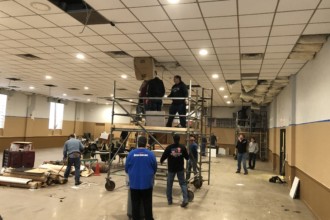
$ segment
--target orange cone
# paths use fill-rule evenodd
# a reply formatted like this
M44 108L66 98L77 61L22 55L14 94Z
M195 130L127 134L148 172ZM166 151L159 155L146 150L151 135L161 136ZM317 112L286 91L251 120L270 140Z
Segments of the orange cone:
M95 169L94 176L100 176L100 167L98 162L97 161Z

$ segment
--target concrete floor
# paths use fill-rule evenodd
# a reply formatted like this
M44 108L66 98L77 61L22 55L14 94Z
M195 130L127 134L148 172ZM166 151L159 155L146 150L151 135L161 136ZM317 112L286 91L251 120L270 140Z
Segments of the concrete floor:
M268 179L273 175L269 168L269 164L257 161L256 170L250 171L249 175L235 174L237 162L230 157L212 158L212 173L210 186L205 182L201 189L195 191L195 199L184 209L179 206L181 199L179 187L177 182L174 187L174 202L173 206L168 206L165 194L165 181L156 181L153 197L154 216L155 220L163 220L194 219L212 220L283 219L287 220L292 219L307 220L315 218L306 206L299 200L292 200L289 196L289 188L285 185L269 183ZM69 179L69 183L65 185L54 185L36 190L21 189L17 188L0 187L0 213L4 220L41 219L55 219L64 220L68 219L91 220L127 220L127 190L125 186L125 176L113 176L116 186L115 190L111 192L106 191L104 187L105 181L105 173L101 176L82 178L83 183L80 187L74 187L73 177ZM43 161L61 159L62 149L58 148L44 150L42 149L36 151L36 165L40 165Z

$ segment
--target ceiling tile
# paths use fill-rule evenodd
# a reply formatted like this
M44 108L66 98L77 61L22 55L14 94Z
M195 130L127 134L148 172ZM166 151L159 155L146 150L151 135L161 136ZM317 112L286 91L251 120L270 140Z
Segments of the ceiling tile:
M222 54L220 55L227 54L238 54L239 52L239 47L223 47L221 48L215 48L217 54Z
M141 23L135 22L137 23L123 23L115 25L122 31L122 32L126 34L141 33L148 33L148 31Z
M218 29L216 30L211 30L209 31L212 39L227 38L238 38L238 29Z
M236 66L234 67L239 69L240 61L238 60L226 60L224 61L220 61L220 65L222 66L226 66L227 65L226 69L227 67L228 69L228 65L232 66Z
M240 38L240 45L243 46L263 46L267 44L267 42L268 38L266 37L257 37L255 38Z
M170 17L172 19L179 19L196 18L200 18L201 16L201 14L198 5L195 3L191 3L193 4L185 4L167 5L163 6L167 13Z
M152 36L154 35L148 34L128 34L130 35L126 35L134 41L138 43L149 42L154 42L158 41Z
M300 35L303 30L305 26L306 25L288 25L284 26L273 26L271 32L270 36L279 36L296 35Z
M204 17L224 16L235 15L237 14L236 3L236 1L219 1L215 2L212 2L200 3L200 6Z
M264 65L275 64L281 64L281 65L287 60L285 59L264 59L263 62Z
M313 16L310 22L311 23L326 22L330 22L330 9L320 9L316 11Z
M220 61L227 60L239 59L239 54L218 54L218 57Z
M55 27L56 25L52 23L40 16L36 15L35 16L31 16L17 17L20 21L27 23L33 27L37 28L50 27Z
M244 46L246 47L241 47L241 53L264 53L265 49L265 46Z
M319 23L317 24L311 24L307 25L306 30L305 28L304 34L308 34L306 35L313 34L330 34L330 23Z
M17 30L15 29L22 29L31 28L31 27L23 22L22 22L17 19L13 17L7 17L9 18L5 17L7 18L1 18L0 21L0 25L2 25L9 28Z
M119 50L118 47L115 46L110 44L105 44L107 45L95 45L95 47L99 49L101 51L106 51L104 52L109 51L117 51Z
M183 41L178 41L176 42L164 42L162 43L165 48L168 49L186 49L187 47L186 43Z
M277 3L277 0L238 0L238 5L239 13L240 15L247 14L253 14L266 13L270 13L275 12L276 7Z
M80 51L79 49L69 46L58 46L57 45L56 50L66 53L79 53Z
M93 46L88 45L86 46L73 46L82 52L94 52L99 51L98 49Z
M190 48L200 48L198 49L204 48L208 48L212 47L212 42L209 40L194 40L192 41L186 41L186 42Z
M173 20L173 22L176 27L179 31L183 31L198 30L205 30L206 28L205 24L204 23L203 19L189 19L185 20Z
M130 43L132 44L126 43L128 44L116 44L117 47L124 51L128 51L133 50L131 51L141 50L141 48L136 44Z
M235 16L229 16L227 17L219 17L205 18L206 26L207 24L208 29L213 29L230 28L236 28L238 27L237 22L237 17Z
M284 12L276 13L274 23L272 24L276 25L280 25L295 24L306 24L309 20L313 12L313 10L309 10L305 11L300 11L288 12Z
M208 32L206 31L200 30L202 31L184 31L180 32L182 36L185 40L206 40L210 39Z
M268 43L268 45L280 45L291 44L295 44L299 38L299 36L279 36L277 37L270 37Z
M2 41L1 43L10 47L17 48L21 47L25 47L27 46L17 41L13 40L4 40L6 41Z
M70 37L68 38L56 38L59 40L67 44L72 46L77 45L84 45L88 44L80 39L81 38L75 37Z
M94 31L87 27L85 27L81 25L77 26L64 27L64 29L76 36L80 36L78 37L85 36L93 36L97 35Z
M328 0L324 0L320 3L319 8L330 8L330 1Z
M143 22L143 23L150 32L165 32L176 31L176 30L171 21L156 21L152 22Z
M43 43L33 39L24 39L22 40L17 40L20 42L28 46L33 47L37 47L48 46Z
M2 30L4 31L0 31L0 35L4 36L11 39L25 39L29 38L29 37L18 32L14 30Z
M251 28L240 28L240 37L264 37L269 35L270 27L255 27Z
M139 43L139 46L144 50L160 50L164 49L162 45L160 43L156 42L152 43Z
M1 11L9 15L15 17L13 16L18 16L33 15L34 13L23 6L13 1L0 1L0 5Z
M74 26L83 25L80 22L68 14L66 13L63 13L59 14L55 14L43 15L44 19L45 18L49 21L59 26L65 27L66 26Z
M118 9L114 10L102 10L98 12L104 16L104 17L110 21L114 22L115 24L118 22L136 22L137 20L133 14L127 9Z
M278 11L290 11L299 10L314 9L316 8L319 2L319 0L281 0L279 3L277 10Z
M173 49L168 51L173 55L192 55L190 50L188 49Z
M119 43L132 43L132 39L131 41L126 35L110 35L106 36L102 36L110 42L114 44Z
M280 69L282 67L283 63L277 64L265 64L265 61L262 66L263 69Z
M170 56L170 54L165 50L148 50L147 52L152 56L154 57L159 56Z
M37 29L23 29L21 30L17 30L21 33L25 35L30 37L31 38L46 38L50 36L42 32Z
M289 53L288 52L286 53L265 53L264 59L286 59L288 57Z
M200 60L217 60L216 58L214 49L210 47L209 48L207 47L202 48L205 49L208 51L208 55L207 56L203 56L199 55L200 48L195 49L191 49L192 53L197 56L195 57L198 58Z
M217 39L213 40L214 47L233 47L233 46L237 47L239 46L239 42L237 38L232 38L234 39Z
M128 54L134 57L149 56L149 54L142 50L137 50L139 51L127 51Z
M156 0L133 0L135 1L129 0L122 0L123 3L128 7L137 7L150 6L159 5L158 1Z
M249 15L247 15L239 16L239 23L240 27L249 27L266 26L270 26L272 23L274 14L273 13L269 13L267 14Z
M170 19L168 17L162 8L163 7L157 6L153 7L148 7L136 8L132 8L131 10L137 18L141 21L153 21L162 20L166 20ZM134 2L136 1L132 1L131 0L129 1Z
M181 61L195 61L196 60L194 56L175 56L176 60Z
M80 37L80 38L88 43L93 45L98 44L106 44L109 42L102 37L100 36L88 36L86 37Z
M108 1L100 0L85 0L87 3L95 9L97 10L108 9L123 8L125 7L121 2L120 0L106 0Z
M181 41L182 39L182 38L178 32L166 32L162 33L155 33L154 36L160 41Z
M112 26L109 24L101 24L97 25L88 25L89 28L98 34L103 35L122 34L121 33L117 28Z
M279 52L291 52L294 45L281 45L279 46L269 46L268 45L267 50L266 52L270 53Z
M258 65L258 67L259 69L262 62L261 58L260 60L241 60L241 64L242 66L245 65L245 66L249 65L253 66L251 65Z
M41 28L43 29L38 29L53 37L57 37L55 38L62 37L72 37L72 34L65 30L61 28Z

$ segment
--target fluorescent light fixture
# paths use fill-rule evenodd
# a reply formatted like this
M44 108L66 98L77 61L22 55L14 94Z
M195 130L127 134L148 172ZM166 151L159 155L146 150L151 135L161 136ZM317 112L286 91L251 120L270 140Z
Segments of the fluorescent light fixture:
M32 90L36 88L33 86L29 86L29 90L30 89Z
M220 91L224 91L226 89L224 87L220 87L219 89Z
M180 0L168 0L168 3L173 4L178 4Z
M46 74L45 79L49 80L52 79L52 76L48 75L47 76Z
M208 51L205 49L201 49L200 51L199 49L199 54L202 56L204 56L208 54Z
M214 79L218 79L219 77L219 75L217 74L212 74L212 78Z
M228 101L225 103L230 104L231 104L231 101Z
M85 59L85 55L84 54L78 53L76 56L77 59Z
M120 76L122 77L120 78L127 79L127 75L124 74Z
M88 102L92 101L90 100L92 99L87 99Z
M67 94L65 93L63 93L63 96L67 96Z
M244 184L240 183L235 184L238 186L244 186Z
M226 99L228 98L228 95L226 95L222 96Z
M86 86L85 85L84 90L88 90L90 88Z

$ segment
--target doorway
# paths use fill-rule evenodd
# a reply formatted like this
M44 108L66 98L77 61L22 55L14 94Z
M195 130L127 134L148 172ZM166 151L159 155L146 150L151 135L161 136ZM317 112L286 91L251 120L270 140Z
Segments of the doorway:
M285 176L285 163L286 157L285 159L286 153L286 130L284 129L280 129L280 167L279 174L283 176Z

